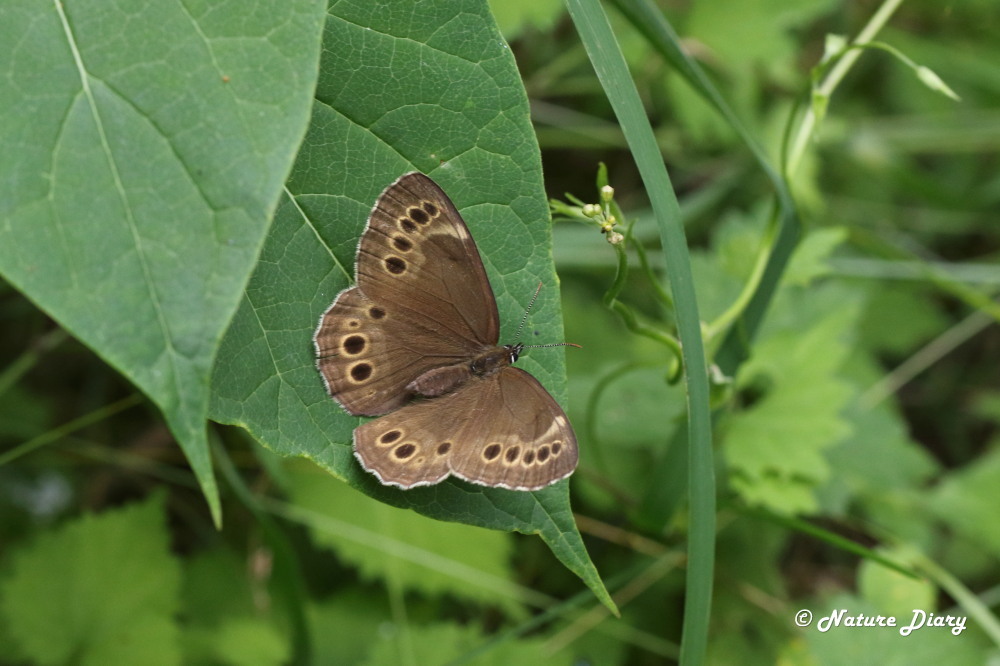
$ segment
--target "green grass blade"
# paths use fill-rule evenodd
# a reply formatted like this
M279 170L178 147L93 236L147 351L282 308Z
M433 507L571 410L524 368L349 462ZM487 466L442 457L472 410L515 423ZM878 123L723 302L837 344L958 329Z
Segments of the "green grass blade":
M686 55L680 46L679 38L658 8L648 0L612 0L612 2L633 25L665 59L732 127L742 139L773 186L777 200L779 224L772 249L762 276L741 317L727 334L715 360L725 374L731 376L746 357L751 342L762 320L799 238L801 226L793 199L784 179L772 166L766 154L746 129L695 61Z
M597 0L566 0L571 16L600 81L620 123L645 185L654 212L666 258L667 271L675 301L678 327L683 346L688 396L690 463L690 524L684 629L682 636L681 663L702 663L705 655L710 612L714 561L715 517L715 490L708 377L688 251L677 200L639 96L605 14Z

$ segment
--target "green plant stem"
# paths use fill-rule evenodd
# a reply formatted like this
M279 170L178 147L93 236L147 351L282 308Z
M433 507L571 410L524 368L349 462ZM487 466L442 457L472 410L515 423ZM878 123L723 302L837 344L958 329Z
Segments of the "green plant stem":
M43 335L0 373L0 396L6 393L26 373L33 367L43 355L63 342L69 336L61 327Z
M274 557L274 577L279 583L278 587L291 627L291 641L293 648L292 664L299 665L311 663L311 642L304 611L306 604L306 588L295 549L283 530L262 506L261 499L246 485L225 449L216 441L212 441L214 457L218 469L236 497L255 518Z
M1000 621L981 600L956 578L950 573L925 556L918 555L915 562L916 566L922 571L941 588L947 592L960 606L968 612L996 645L1000 647Z
M0 455L0 467L41 447L56 441L76 431L107 418L130 407L141 403L143 399L141 395L137 393L100 408L31 439L5 452Z
M624 287L628 274L628 260L626 251L622 243L612 245L616 254L617 263L616 274L612 284L604 295L603 299L606 306L620 316L623 322L630 331L656 341L668 347L677 363L678 372L681 366L682 353L680 344L675 337L660 329L641 323L632 308L617 298ZM648 263L642 262L647 269L648 274L653 283L657 282L655 275L648 271Z
M686 240L678 204L653 132L626 64L599 0L566 0L569 12L599 79L621 125L649 196L659 230L675 305L687 386L689 437L689 512L688 569L680 662L684 664L703 664L706 654L715 556L716 496L707 368Z
M853 230L852 237L856 242L874 250L883 256L888 255L892 258L913 261L914 272L931 284L962 301L970 307L982 311L1000 324L1000 303L993 300L992 294L964 282L950 271L940 262L936 263L928 261L925 256L920 256L912 250L899 248L874 235Z
M400 661L405 666L419 666L415 658L415 651L413 641L413 635L407 613L404 590L397 576L389 574L386 578L386 584L391 614L395 631L394 639Z
M977 310L961 322L946 331L915 353L908 357L906 361L885 375L862 394L858 401L861 408L870 409L898 391L902 386L973 336L995 322L988 313Z
M631 224L626 236L632 243L640 262L640 266L643 272L654 288L654 294L661 303L672 312L674 308L673 298L669 292L663 286L661 281L653 270L649 262L647 253L642 243L635 240L631 232Z
M711 350L719 345L719 336L730 328L741 316L750 303L762 280L769 261L774 239L778 229L777 221L773 216L756 258L752 272L744 284L738 297L727 309L705 328L705 335L706 343ZM710 353L710 357L715 356Z
M741 138L756 160L760 168L773 185L779 208L779 226L757 289L753 294L737 322L731 326L714 358L720 370L727 376L734 376L737 369L749 353L749 344L756 334L798 240L801 226L793 199L782 174L771 165L767 154L749 133L697 63L685 53L678 36L657 6L649 0L610 0L618 9L695 91L719 113Z
M502 577L488 574L476 568L391 537L372 529L357 526L328 515L300 506L271 498L264 497L258 499L261 506L269 512L286 520L351 541L425 568L453 577L467 585L480 587L505 598L514 599L517 603L548 609L554 602L553 598L532 588L517 585Z
M588 441L598 443L597 422L602 414L601 403L605 391L618 379L637 370L650 367L659 367L661 363L643 362L632 362L623 365L601 376L595 385L589 392L587 404L585 426ZM606 468L603 458L602 446L594 446L591 451L597 468L602 469Z
M614 279L611 285L605 293L603 299L606 306L611 307L612 303L616 302L627 280L628 272L628 258L622 243L612 245L615 252L616 258L616 271Z
M810 105L807 109L785 164L786 177L797 172L802 157L813 136L818 119ZM828 98L843 79L862 53L859 49L849 49L830 69L817 88L817 93ZM862 45L872 40L883 27L902 2L902 0L885 0L853 41L853 45Z
M827 543L836 548L876 562L909 578L918 578L918 574L910 567L840 535L796 517L783 515L761 509L746 509L742 512L761 520L778 524L788 529L797 531Z
M519 625L498 633L478 647L451 661L447 662L448 666L456 666L472 663L484 663L482 657L495 648L539 629L554 621L565 617L589 604L594 595L588 591L583 591L560 603L550 605L542 612ZM665 553L649 563L642 562L633 565L627 569L619 572L607 580L608 589L615 589L643 575L649 569L659 567L662 561L676 562L677 555L673 553ZM648 644L656 638L647 634L648 639L642 647L662 657L674 657L675 653L668 645L660 644L652 647ZM626 631L628 624L618 623ZM602 605L598 608L608 608ZM633 644L637 641L631 640Z

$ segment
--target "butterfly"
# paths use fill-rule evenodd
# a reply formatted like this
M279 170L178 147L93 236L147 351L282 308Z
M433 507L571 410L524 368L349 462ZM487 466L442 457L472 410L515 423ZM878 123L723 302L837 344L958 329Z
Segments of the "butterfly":
M579 452L575 435L564 410L532 375L512 366L526 346L520 343L499 346L499 318L496 300L475 243L461 215L443 190L425 174L411 171L387 187L377 199L358 245L355 286L343 290L322 316L314 337L318 368L330 395L351 415L381 416L355 428L353 440L355 458L382 483L406 489L438 483L452 475L476 484L518 490L538 490L568 476L576 467Z

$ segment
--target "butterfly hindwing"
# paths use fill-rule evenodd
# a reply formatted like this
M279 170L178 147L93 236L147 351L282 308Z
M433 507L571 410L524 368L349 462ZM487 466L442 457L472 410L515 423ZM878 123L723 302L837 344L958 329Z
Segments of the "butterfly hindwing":
M508 367L485 379L474 379L453 393L435 399L418 401L356 428L354 438L355 454L365 469L373 473L384 483L406 488L437 483L452 474L473 483L516 490L537 490L567 476L575 469L578 456L576 439L565 413L534 377L519 369Z

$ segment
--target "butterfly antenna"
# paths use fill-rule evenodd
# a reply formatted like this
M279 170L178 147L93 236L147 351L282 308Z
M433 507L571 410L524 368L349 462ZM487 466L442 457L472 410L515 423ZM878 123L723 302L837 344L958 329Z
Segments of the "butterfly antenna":
M515 340L520 340L521 333L531 310L541 290L544 283L540 282L531 300L528 305L520 323L515 336ZM533 345L521 345L522 348L540 348L560 346L572 346L577 348L581 348L579 344L562 342L564 343L553 343Z
M515 340L519 340L524 326L531 310L538 296L544 283L540 282L533 296L526 309L515 335Z

